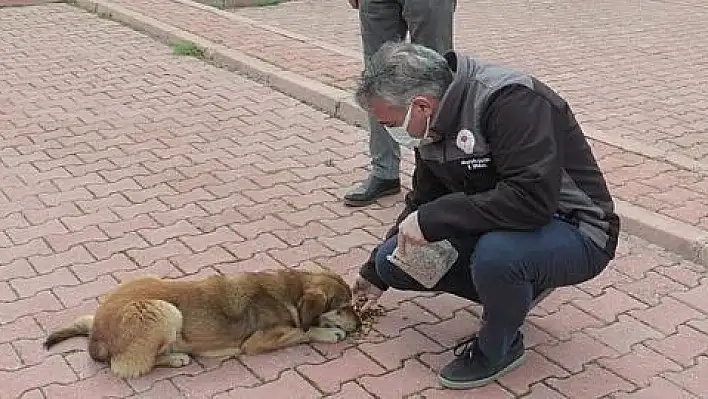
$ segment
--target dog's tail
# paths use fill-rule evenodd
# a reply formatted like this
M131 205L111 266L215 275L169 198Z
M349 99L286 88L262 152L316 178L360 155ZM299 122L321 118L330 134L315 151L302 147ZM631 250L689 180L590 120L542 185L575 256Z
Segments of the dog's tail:
M49 335L44 342L44 346L47 350L54 345L67 339L78 336L89 336L92 330L93 323L94 319L94 315L85 315L77 318L72 325L56 330Z

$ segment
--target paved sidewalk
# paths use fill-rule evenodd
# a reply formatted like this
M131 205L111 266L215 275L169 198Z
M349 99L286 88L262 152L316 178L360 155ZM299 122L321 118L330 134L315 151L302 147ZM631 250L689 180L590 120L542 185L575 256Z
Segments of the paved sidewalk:
M328 267L352 279L356 269L399 210L400 196L364 209L345 208L338 200L349 184L365 176L365 133L273 90L196 59L172 56L169 48L136 31L66 5L0 9L0 245L0 383L3 398L143 397L147 398L274 397L398 398L403 397L555 398L648 397L695 398L708 396L708 306L708 278L705 268L633 236L623 235L618 258L601 277L584 285L556 291L535 310L524 328L530 350L527 364L498 383L475 391L454 392L438 390L434 371L451 359L453 342L475 330L480 309L452 297L387 293L383 302L388 311L364 342L303 346L273 354L237 359L200 361L182 369L161 369L143 378L125 382L112 377L104 366L89 360L83 339L72 340L46 353L40 344L48 331L97 306L97 298L126 278L144 274L193 278L219 273L280 267ZM595 143L606 167L615 162L614 176L626 176L644 161ZM692 175L668 170L659 176L686 176L686 187L693 187Z

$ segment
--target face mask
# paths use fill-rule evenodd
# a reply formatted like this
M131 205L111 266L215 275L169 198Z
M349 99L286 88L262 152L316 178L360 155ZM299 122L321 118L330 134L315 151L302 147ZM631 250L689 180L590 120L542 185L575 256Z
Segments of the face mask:
M408 108L406 115L403 122L402 126L398 127L386 127L387 131L396 142L405 147L412 149L428 143L429 142L428 138L429 130L430 118L426 118L426 130L423 138L413 138L408 132L408 126L410 122L412 104Z

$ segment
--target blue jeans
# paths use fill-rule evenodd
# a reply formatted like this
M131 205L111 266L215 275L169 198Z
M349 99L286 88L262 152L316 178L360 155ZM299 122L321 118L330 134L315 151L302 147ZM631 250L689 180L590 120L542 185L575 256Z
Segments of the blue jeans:
M534 231L496 231L473 237L449 239L459 253L458 261L434 288L428 290L385 258L396 248L397 236L392 237L381 246L376 257L376 269L381 279L393 288L404 290L446 292L482 304L484 309L484 322L478 334L478 344L483 353L492 361L501 359L516 338L529 310L533 298L544 289L577 284L595 277L605 269L611 259L608 255L582 234L570 223L554 218L548 225Z

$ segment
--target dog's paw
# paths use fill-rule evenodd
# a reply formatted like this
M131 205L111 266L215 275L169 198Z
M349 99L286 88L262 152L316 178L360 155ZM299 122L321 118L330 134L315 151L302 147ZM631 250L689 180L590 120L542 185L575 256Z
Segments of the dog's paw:
M165 357L161 363L165 366L177 368L187 366L191 361L190 355L183 353L171 353L173 354L164 355Z
M313 327L308 330L308 334L312 340L316 342L327 343L335 343L345 339L347 335L345 331L337 327Z

